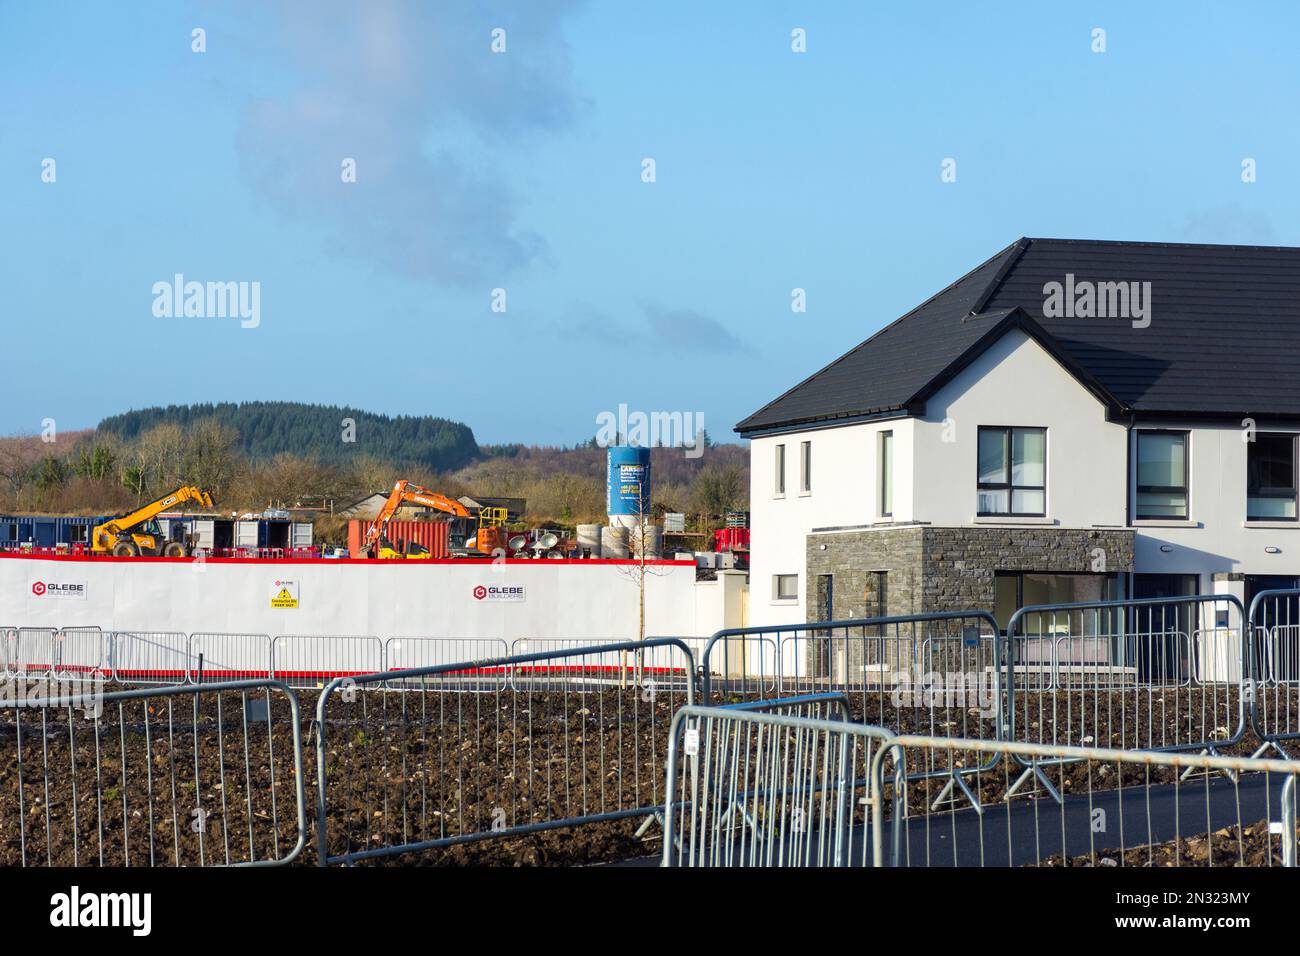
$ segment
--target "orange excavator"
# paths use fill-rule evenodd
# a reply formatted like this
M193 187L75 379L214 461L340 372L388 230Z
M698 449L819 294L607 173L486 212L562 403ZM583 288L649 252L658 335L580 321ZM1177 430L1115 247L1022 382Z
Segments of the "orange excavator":
M361 549L362 555L368 557L376 555L382 559L429 559L431 555L427 548L417 542L406 542L401 551L393 547L386 537L387 526L397 511L405 504L415 504L434 509L457 517L466 518L470 516L469 511L458 502L441 494L413 485L408 480L399 480L395 484L389 497L368 529Z

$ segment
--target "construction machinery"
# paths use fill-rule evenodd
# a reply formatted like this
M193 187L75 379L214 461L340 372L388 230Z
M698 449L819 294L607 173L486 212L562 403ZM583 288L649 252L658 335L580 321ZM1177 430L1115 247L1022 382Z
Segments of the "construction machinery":
M172 541L166 540L156 519L159 514L177 505L188 502L196 502L207 508L214 507L211 494L195 486L183 486L170 493L128 513L115 517L93 528L90 536L91 552L116 556L147 556L188 557L193 550L190 541Z
M478 518L478 526L473 545L480 553L491 556L507 555L508 533L506 529L508 510L502 507L485 507L480 510Z
M462 518L469 518L469 511L462 504L444 495L413 485L408 480L399 480L395 484L389 497L368 529L362 543L361 554L366 557L376 556L382 559L429 559L431 555L426 547L416 542L406 542L400 549L387 540L386 530L389 523L400 508L407 504L416 504Z

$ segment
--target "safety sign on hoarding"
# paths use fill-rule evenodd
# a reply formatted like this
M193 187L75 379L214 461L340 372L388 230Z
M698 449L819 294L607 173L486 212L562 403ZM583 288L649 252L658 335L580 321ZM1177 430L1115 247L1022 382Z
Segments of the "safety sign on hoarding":
M271 609L297 609L299 605L299 583L295 581L276 580L273 585L271 593Z

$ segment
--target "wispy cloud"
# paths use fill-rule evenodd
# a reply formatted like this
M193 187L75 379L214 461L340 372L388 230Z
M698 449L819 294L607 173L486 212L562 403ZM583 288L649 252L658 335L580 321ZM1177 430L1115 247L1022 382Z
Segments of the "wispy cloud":
M544 238L521 223L517 198L500 172L497 157L536 136L571 126L582 104L573 87L569 51L561 31L576 2L406 2L326 3L285 1L276 7L276 43L299 79L298 87L252 104L237 136L242 165L261 197L287 217L324 231L323 245L338 255L370 261L385 271L467 286L527 265L545 251ZM356 183L343 183L340 166L346 157L357 161ZM506 29L506 53L491 52L492 29Z
M1266 214L1243 209L1237 206L1227 206L1196 212L1188 215L1181 228L1184 240L1194 242L1271 245L1277 242L1272 222Z
M616 319L605 313L581 307L559 326L560 333L604 346L624 348L630 346L646 349L707 354L746 354L754 352L752 348L715 319L696 310L687 308L669 308L655 302L640 302L641 321L637 322Z

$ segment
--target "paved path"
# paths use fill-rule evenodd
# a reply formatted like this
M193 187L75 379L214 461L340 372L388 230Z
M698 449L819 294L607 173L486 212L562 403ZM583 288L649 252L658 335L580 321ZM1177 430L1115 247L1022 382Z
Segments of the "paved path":
M1095 850L1133 848L1214 831L1239 823L1249 825L1265 819L1280 820L1280 793L1284 776L1245 775L1237 785L1222 775L1190 780L1179 786L1133 787L1068 796L1062 806L1050 798L1020 799L985 807L982 817L971 808L910 818L899 834L898 866L1024 866L1054 855L1084 856ZM850 860L860 866L868 830L859 826L850 835ZM895 832L888 822L884 849L886 865L890 864ZM656 858L630 861L620 865L657 865ZM872 850L867 844L865 858L869 865ZM737 841L738 855L745 852Z

